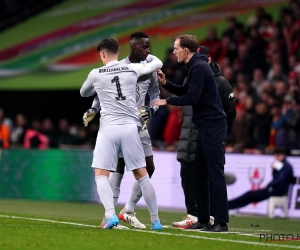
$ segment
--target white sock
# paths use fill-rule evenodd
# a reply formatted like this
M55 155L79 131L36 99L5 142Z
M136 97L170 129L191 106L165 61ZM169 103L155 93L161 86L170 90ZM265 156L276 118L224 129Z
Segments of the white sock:
M159 220L158 213L158 209L156 195L155 190L149 177L148 174L136 181L138 182L138 183L141 188L144 199L150 212L151 218L151 223L153 223L157 220Z
M116 206L118 202L120 191L121 182L123 177L123 175L119 173L115 172L111 172L109 178L109 180L113 193L114 206Z
M130 195L128 200L126 204L126 212L133 213L137 203L140 199L142 196L142 192L141 188L138 183L137 181L134 181L132 185L132 187Z
M101 201L105 209L105 214L106 218L110 218L115 214L115 210L113 200L113 193L107 176L101 175L95 178L98 193Z

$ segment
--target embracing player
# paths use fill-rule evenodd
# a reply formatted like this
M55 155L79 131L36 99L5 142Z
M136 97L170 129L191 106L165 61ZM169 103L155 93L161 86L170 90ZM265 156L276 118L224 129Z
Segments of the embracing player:
M151 217L151 229L158 230L162 229L158 216L158 211L155 191L147 172L145 158L141 141L139 136L137 127L141 127L141 123L139 117L139 112L136 105L136 84L140 76L154 72L162 66L162 62L157 57L150 55L148 57L150 62L145 64L127 64L118 62L119 46L117 39L109 37L101 41L97 48L104 66L91 71L80 90L81 96L86 97L91 96L97 93L101 106L100 128L98 134L93 156L93 161L92 166L95 171L95 179L99 196L105 208L105 214L106 222L103 229L112 228L119 224L119 220L115 213L112 188L108 179L110 172L116 170L119 155L122 151L127 170L131 170L141 190L150 213Z
M156 72L144 75L138 78L137 82L131 82L130 84L136 85L136 105L141 114L141 118L145 123L153 115L158 108L158 106L152 106L153 101L159 99L159 86ZM128 57L120 61L120 63L128 64L133 63L146 64L149 59L147 58L150 52L150 42L148 37L145 33L139 32L134 32L130 37L130 53ZM137 219L134 210L137 203L140 199L142 195L141 189L136 181L134 181L132 187L131 193L125 206L119 214L119 219L129 223L136 228L143 229L147 227ZM146 129L140 129L139 132L140 139L142 143L145 155L146 168L150 178L155 170L153 159L152 143L147 129L144 127ZM119 158L116 172L111 172L110 175L109 180L113 190L114 200L114 204L117 204L119 196L121 183L124 173L125 163L123 158ZM98 97L96 96L90 109L85 112L83 117L84 125L87 126L89 122L93 119L95 115L100 109L100 105ZM150 99L149 107L144 106L147 92ZM105 219L101 224L103 226L105 223Z

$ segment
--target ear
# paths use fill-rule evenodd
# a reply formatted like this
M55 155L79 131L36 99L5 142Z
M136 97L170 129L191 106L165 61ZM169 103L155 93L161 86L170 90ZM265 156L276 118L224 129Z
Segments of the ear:
M131 49L135 49L136 44L134 40L132 40L131 39L130 44Z
M137 44L133 43L131 45L131 50L135 50L136 49L136 45Z

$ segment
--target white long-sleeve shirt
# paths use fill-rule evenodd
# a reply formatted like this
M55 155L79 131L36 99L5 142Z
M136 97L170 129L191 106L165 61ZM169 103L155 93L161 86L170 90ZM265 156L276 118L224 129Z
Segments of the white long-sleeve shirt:
M154 100L160 99L159 95L160 93L158 80L156 71L152 73L140 76L138 79L136 87L136 104L139 111L140 111L145 104L146 93L147 95L147 92L150 98L149 106L151 107ZM91 107L98 109L96 110L99 111L101 107L100 108L100 103L97 95L94 99ZM131 64L130 60L129 62L129 57L127 57L120 61L120 63L128 64ZM140 64L145 64L152 60L152 55L149 55L145 61L140 62ZM159 107L160 106L155 106L155 112Z
M93 69L88 76L87 80L84 83L80 90L81 96L86 97L94 95L96 92L101 104L101 116L100 121L101 127L109 125L114 125L134 123L141 127L136 100L136 84L138 80L138 77L149 74L162 67L162 62L155 56L151 55L151 62L138 64L127 64L116 61L110 61L107 65L100 68Z

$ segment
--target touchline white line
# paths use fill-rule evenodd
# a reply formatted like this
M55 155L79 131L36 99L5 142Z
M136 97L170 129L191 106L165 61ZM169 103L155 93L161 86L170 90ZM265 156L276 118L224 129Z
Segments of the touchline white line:
M275 244L267 243L255 242L239 240L224 239L218 238L209 237L193 235L180 234L176 234L164 232L152 231L136 229L130 229L137 232L155 234L173 236L178 237L182 237L198 239L217 241L225 242L229 242L242 244L253 245L265 246L276 247L286 248L293 249L300 249L300 246L287 245L283 244ZM64 224L78 226L95 228L99 228L99 226L85 224L69 222L61 221L50 220L48 219L34 218L22 217L18 216L2 215L0 213L0 217L15 219L19 219L37 221L47 222L60 224ZM219 236L222 234L215 234Z
M3 217L15 219L22 219L27 220L40 221L53 223L64 224L79 226L88 227L93 227L98 228L99 226L90 225L78 223L69 222L59 221L45 219L35 218L21 217L17 216L1 215L0 216L1 217Z

